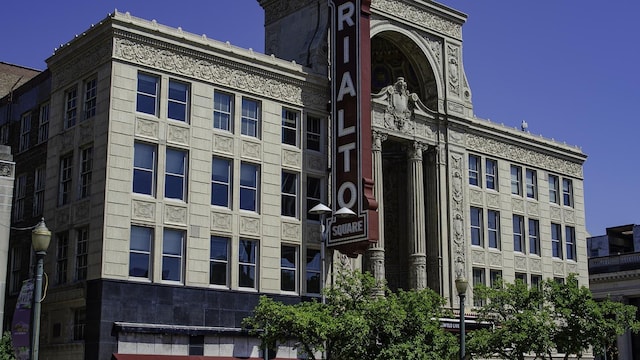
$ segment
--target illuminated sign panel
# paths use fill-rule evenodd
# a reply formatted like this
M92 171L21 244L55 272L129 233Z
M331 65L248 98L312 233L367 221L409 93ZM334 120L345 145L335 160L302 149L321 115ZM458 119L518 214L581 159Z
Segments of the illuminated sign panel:
M330 0L331 16L331 52L333 143L333 210L346 207L356 212L357 217L349 218L331 218L328 245L349 254L363 253L371 242L376 242L378 238L377 204L373 196L371 141L370 76L369 0L354 0L348 1Z

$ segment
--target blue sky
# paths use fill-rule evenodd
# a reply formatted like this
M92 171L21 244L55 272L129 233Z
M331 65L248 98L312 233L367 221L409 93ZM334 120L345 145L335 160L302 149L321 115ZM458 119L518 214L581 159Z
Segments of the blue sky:
M640 163L635 145L640 138L640 46L636 15L640 13L640 0L597 1L593 0L548 0L526 1L492 0L440 0L469 15L463 30L463 61L472 92L475 113L478 117L516 127L525 119L531 132L581 147L589 157L585 165L586 229L593 235L604 234L607 227L640 222L635 205L640 203ZM3 36L0 52L0 61L38 69L46 68L45 60L58 47L103 19L115 9L184 30L258 51L263 52L263 11L256 0L188 0L181 2L162 0L147 1L123 0L68 0L62 3L42 0L7 1L0 15L0 32Z

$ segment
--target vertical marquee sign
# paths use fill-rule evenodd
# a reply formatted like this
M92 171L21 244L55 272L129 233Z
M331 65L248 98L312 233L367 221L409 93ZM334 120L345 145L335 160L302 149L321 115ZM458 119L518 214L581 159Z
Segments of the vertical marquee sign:
M377 204L373 195L371 137L371 119L370 96L371 90L370 73L370 0L329 0L331 15L331 69L333 149L332 153L333 193L333 203L334 210L346 207L354 211L358 217L348 218L331 217L328 246L351 256L364 252L370 244L378 241L378 229Z

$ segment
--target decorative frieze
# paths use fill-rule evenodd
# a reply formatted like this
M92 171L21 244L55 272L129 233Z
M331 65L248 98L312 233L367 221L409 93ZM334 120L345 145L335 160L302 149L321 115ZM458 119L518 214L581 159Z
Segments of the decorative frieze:
M155 202L142 201L138 200L132 200L132 218L136 220L140 220L155 221L156 206Z
M527 261L526 257L522 256L515 256L514 259L514 266L515 270L526 271L527 269Z
M233 154L233 147L234 141L233 137L214 133L212 143L212 150L214 151L221 152L229 154Z
M241 155L244 157L252 158L258 160L260 159L261 149L260 143L253 142L249 141L244 141L243 139L241 148L242 152Z
M301 161L302 161L300 152L298 151L294 151L286 149L282 149L282 165L284 166L298 168L298 170L301 166Z
M301 238L301 225L298 223L294 223L284 222L284 220L281 224L281 235L283 239L299 241Z
M184 127L180 126L168 125L167 137L167 141L172 143L176 143L185 145L189 144L189 128Z
M502 253L493 251L489 253L489 265L492 267L501 267L503 266L503 262Z
M240 228L240 233L248 235L259 236L260 234L260 219L258 218L246 216L240 216L240 222L239 220Z
M371 9L376 9L410 22L423 28L436 31L447 35L457 39L462 39L462 26L449 20L432 13L428 12L414 4L395 0L372 0L371 5Z
M477 189L470 189L469 194L469 200L471 204L480 205L478 206L483 206L483 192Z
M138 135L156 139L158 139L159 135L159 125L158 121L140 118L136 118L135 134Z
M462 154L451 153L449 161L451 165L451 178L452 190L451 194L452 214L453 257L455 277L467 277L466 269L465 238L464 208L463 175L464 170Z
M483 250L472 250L472 263L475 265L484 265L485 263L485 251Z
M211 216L211 227L213 230L227 232L232 232L232 214L228 213L218 212L212 211Z
M174 224L187 225L187 208L183 206L177 206L173 205L165 204L164 209L164 222L168 224Z

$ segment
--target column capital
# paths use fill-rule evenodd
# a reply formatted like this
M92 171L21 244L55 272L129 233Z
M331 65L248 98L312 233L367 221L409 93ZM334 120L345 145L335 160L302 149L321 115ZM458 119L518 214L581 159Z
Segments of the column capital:
M414 141L407 145L405 149L407 152L409 159L409 160L416 161L421 161L423 156L422 155L423 151L424 151L430 147L426 143L418 141Z
M372 151L381 151L382 149L382 143L387 140L388 136L388 134L380 131L378 130L373 130L372 135L373 139L372 146Z

